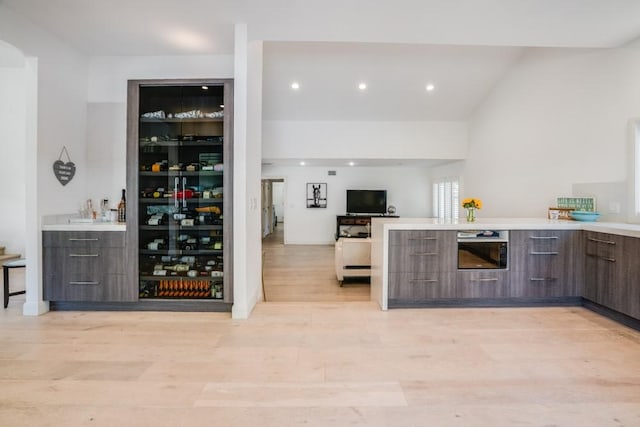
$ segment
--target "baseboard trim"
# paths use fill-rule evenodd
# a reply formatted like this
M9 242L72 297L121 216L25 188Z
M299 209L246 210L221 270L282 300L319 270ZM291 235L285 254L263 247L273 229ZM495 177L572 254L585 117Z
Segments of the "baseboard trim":
M51 301L49 306L51 311L152 311L175 312L230 312L232 304L219 302L204 301L199 301L193 300L189 301L167 300L146 300L148 301L130 302L59 302Z
M563 297L561 298L463 298L441 299L417 300L409 300L389 299L388 304L388 308L451 308L476 307L520 307L553 306L582 306L582 297Z
M583 306L588 309L601 315L617 322L633 329L640 331L640 320L606 307L587 299L583 299Z

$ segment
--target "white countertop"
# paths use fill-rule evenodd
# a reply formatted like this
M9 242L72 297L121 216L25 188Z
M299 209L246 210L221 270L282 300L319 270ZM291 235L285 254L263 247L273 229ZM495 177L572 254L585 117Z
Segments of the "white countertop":
M126 231L126 226L124 223L112 222L106 222L95 220L91 222L87 222L79 219L78 215L68 214L70 215L53 215L43 216L42 223L42 230L45 231Z
M434 218L385 218L373 217L372 222L372 227L376 224L382 225L385 230L414 230L427 229L450 230L482 230L486 229L505 230L555 229L564 230L586 230L634 237L640 237L640 224L601 222L585 222L570 220L551 220L543 218L480 218L470 224L463 219L455 220L445 220Z
M584 230L640 238L640 224L601 222L585 222L570 220L551 220L544 218L478 218L474 223L468 223L464 218L460 220L443 220L432 218L395 218L373 217L371 225L371 299L377 302L384 311L388 309L388 263L389 251L388 242L390 230L531 230L542 230L546 229L567 230Z

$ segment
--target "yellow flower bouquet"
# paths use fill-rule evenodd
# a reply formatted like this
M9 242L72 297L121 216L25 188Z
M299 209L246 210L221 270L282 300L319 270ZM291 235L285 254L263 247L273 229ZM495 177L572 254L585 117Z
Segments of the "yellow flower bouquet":
M476 218L475 215L475 209L482 209L482 200L475 198L465 198L462 203L462 207L466 209L466 216L467 222L474 222Z

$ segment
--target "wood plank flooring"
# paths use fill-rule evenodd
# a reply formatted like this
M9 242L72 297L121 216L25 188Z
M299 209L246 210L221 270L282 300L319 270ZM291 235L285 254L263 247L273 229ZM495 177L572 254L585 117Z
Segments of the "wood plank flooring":
M283 245L283 225L279 224L274 233L266 237L263 241L263 274L266 298L270 302L283 302L288 301L305 302L322 301L326 302L335 301L370 301L370 288L368 279L350 278L341 288L336 277L334 259L334 245Z
M0 426L438 426L536 426L601 427L640 426L640 334L581 307L527 308L400 309L383 312L373 302L270 302L257 304L249 320L233 321L227 313L80 312L51 312L39 317L24 317L21 313L24 295L10 299L9 308L0 312Z
M371 302L301 303L260 303L247 321L232 321L226 313L81 312L52 312L39 317L22 317L20 297L0 314L0 426L365 426L640 426L640 334L582 308L407 309L382 312Z

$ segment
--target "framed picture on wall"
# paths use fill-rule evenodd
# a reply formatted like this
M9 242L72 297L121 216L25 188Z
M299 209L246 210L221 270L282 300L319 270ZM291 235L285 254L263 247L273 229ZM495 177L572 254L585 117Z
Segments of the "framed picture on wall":
M327 183L307 183L306 200L307 204L307 208L327 208Z

